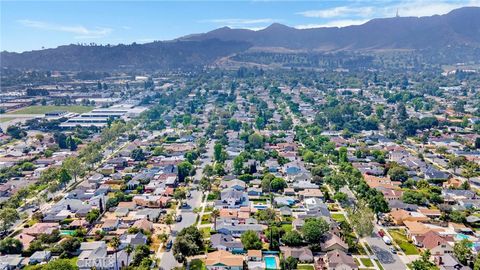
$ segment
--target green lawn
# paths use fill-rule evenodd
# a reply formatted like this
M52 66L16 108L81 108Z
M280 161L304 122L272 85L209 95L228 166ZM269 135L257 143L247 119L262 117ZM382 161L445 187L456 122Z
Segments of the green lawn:
M70 259L62 259L62 261L71 265L72 267L70 268L66 266L65 267L65 268L72 269L76 268L78 269L77 265L78 257L74 257ZM44 265L36 264L38 265L28 265L24 268L22 269L29 270L40 270L42 269Z
M373 254L373 252L369 245L366 243L364 243L364 247L367 249L370 254Z
M365 267L373 267L373 265L372 261L368 258L360 258L360 259L362 263Z
M282 224L281 227L286 231L284 232L288 232L292 231L292 224Z
M335 221L339 222L342 222L346 220L345 215L340 213L334 213L330 215L332 216L332 217Z
M211 234L211 228L209 227L204 227L202 228L201 228L198 230L202 233L203 237L207 239L210 238Z
M204 214L201 219L201 224L210 224L211 222L211 215L209 214Z
M395 229L390 229L392 230L388 230L389 234L393 237L393 239L406 255L417 255L419 254L418 250L413 244L409 242L405 233L403 230Z
M298 264L297 266L297 270L314 270L314 266L309 264Z
M16 119L14 118L0 118L0 123L6 122Z
M383 266L381 264L378 259L375 259L375 262L380 270L384 270Z
M10 114L44 114L48 112L61 110L59 111L67 111L77 113L83 113L91 111L94 107L86 106L75 105L69 106L59 106L49 105L47 106L31 106L27 107L11 112L7 113Z
M209 193L207 197L207 201L212 201L220 199L220 191L214 191L210 193Z
M193 270L201 270L205 269L205 265L203 261L199 259L193 259L190 263L190 269Z

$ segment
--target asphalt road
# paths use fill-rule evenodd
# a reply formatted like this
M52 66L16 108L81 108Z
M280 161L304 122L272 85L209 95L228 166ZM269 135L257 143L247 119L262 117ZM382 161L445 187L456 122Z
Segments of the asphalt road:
M382 238L379 237L377 228L375 228L374 234L370 237L366 237L366 240L373 251L376 257L381 263L385 269L397 270L401 270L406 269L406 265L405 265L397 254L394 254L389 250L394 246L385 244Z
M196 190L197 186L195 183L191 185L192 188L190 192L192 197L187 200L188 207L184 209L181 209L176 213L182 215L182 222L176 223L172 230L174 235L177 231L178 232L184 228L195 224L197 219L197 214L193 213L193 209L201 206L203 192ZM207 150L205 158L201 159L201 164L197 169L194 177L197 182L202 178L203 174L203 169L206 164L210 163L213 156L213 150L214 142L210 141L207 145ZM169 252L164 252L160 259L160 263L159 268L165 270L172 269L176 266L178 266L178 263L174 257L172 250L168 251ZM175 240L175 236L171 236L170 239Z
M378 236L379 225L375 224L374 234L370 237L366 237L365 239L371 248L375 255L378 259L385 269L392 270L400 270L407 269L406 266L397 254L393 254L389 249L394 246L385 244L382 238ZM342 188L342 192L346 193L350 201L356 201L355 195L351 191L350 189L346 188Z
M172 230L175 232L178 232L184 228L195 224L197 216L197 214L193 213L193 209L201 205L202 196L202 192L195 190L191 190L191 198L187 200L189 207L185 209L182 209L177 213L182 215L182 221L174 225ZM164 252L161 258L160 264L160 268L165 270L169 269L173 269L174 267L178 266L178 263L174 257L172 250L168 251L169 252ZM171 236L170 239L175 240L175 236Z

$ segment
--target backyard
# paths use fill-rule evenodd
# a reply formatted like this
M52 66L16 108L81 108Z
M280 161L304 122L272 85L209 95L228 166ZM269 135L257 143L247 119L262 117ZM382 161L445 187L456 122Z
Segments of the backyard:
M193 270L201 270L205 269L205 264L202 260L198 259L193 259L190 263L190 269Z
M212 223L211 220L211 214L204 214L201 219L201 223L202 225L204 224L208 224Z
M334 213L330 215L332 216L332 217L335 221L339 222L342 222L346 220L344 219L346 219L344 214L338 213Z
M393 239L406 255L418 255L419 253L417 249L413 244L409 242L405 233L404 230L396 229L390 229L392 230L388 230L389 234L391 235Z

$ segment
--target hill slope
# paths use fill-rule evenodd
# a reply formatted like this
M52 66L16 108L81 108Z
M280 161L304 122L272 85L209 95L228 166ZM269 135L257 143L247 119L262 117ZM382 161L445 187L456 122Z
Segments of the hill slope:
M327 50L364 50L387 49L416 49L439 48L451 45L456 46L461 45L480 47L480 7L467 7L454 10L447 14L441 16L419 17L400 17L370 20L365 24L340 28L335 27L327 28L297 29L279 24L274 24L262 30L256 31L241 29L232 29L225 27L207 33L180 38L180 40L204 40L215 38L222 40L232 40L248 42L259 47L282 47L292 49L305 49L310 50L314 49Z
M53 70L107 70L130 69L159 70L186 69L190 69L207 65L219 58L227 56L248 49L251 45L247 43L238 41L221 41L217 39L211 39L203 41L182 41L156 42L144 44L139 44L108 46L92 46L72 45L60 46L54 49L50 49L18 53L1 52L1 67Z
M202 67L232 54L240 54L253 46L262 48L282 47L290 50L351 51L361 51L401 49L439 51L448 47L459 47L480 48L480 7L468 7L455 10L441 16L419 17L405 17L374 19L362 25L343 27L304 29L298 29L275 23L265 29L257 31L224 27L206 33L186 36L173 41L148 43L140 45L92 46L69 45L56 48L20 53L1 52L1 67L70 70L101 70L134 69L164 70L171 69L188 69Z

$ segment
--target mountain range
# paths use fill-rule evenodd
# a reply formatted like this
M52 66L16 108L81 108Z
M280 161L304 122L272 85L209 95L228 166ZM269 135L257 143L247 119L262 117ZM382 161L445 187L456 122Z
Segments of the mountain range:
M143 44L104 46L92 46L72 45L60 46L56 48L19 53L1 52L1 67L36 69L83 70L150 69L184 69L200 67L214 63L220 59L256 49L267 50L287 50L291 52L304 52L308 51L325 52L349 51L356 52L394 50L439 50L450 47L460 47L480 48L480 7L465 7L451 11L447 14L424 17L401 17L373 19L361 25L342 27L329 27L306 29L299 29L275 23L264 29L257 31L224 27L206 33L189 35L170 41L160 41Z

